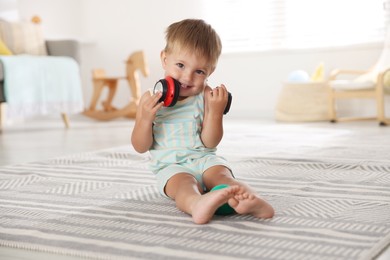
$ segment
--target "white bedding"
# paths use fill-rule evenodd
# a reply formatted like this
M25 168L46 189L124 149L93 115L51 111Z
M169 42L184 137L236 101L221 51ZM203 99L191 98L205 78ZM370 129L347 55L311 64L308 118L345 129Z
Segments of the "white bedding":
M0 62L2 62L4 67L4 92L7 103L7 116L11 118L37 115L56 114L62 113L73 114L83 111L83 101L79 66L74 59L67 57L41 56L22 55L15 56L0 56Z

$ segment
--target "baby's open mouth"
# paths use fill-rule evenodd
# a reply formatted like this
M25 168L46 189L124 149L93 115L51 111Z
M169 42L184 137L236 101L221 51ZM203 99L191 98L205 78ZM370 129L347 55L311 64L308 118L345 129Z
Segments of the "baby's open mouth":
M183 84L181 84L181 88L186 89L190 88L191 86Z

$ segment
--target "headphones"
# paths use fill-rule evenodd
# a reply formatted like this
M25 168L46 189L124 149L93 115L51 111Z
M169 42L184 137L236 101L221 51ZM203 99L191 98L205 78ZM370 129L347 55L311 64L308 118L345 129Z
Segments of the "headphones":
M180 84L178 81L171 77L168 76L164 78L166 79L161 79L158 81L156 83L153 90L153 94L154 94L160 91L162 94L161 99L160 97L159 102L164 102L164 106L167 107L171 107L175 105L178 100L180 88ZM229 112L232 101L232 96L230 92L228 92L228 101L223 114L227 114Z

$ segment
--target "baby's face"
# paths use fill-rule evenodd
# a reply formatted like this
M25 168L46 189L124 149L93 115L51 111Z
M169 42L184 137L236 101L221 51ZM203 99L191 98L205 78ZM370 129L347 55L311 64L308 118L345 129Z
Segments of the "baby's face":
M200 93L204 90L208 76L211 74L212 70L207 60L202 57L197 56L194 52L183 50L173 50L168 53L164 51L161 53L161 57L162 65L165 71L165 76L170 76L179 81L181 85L179 95L179 101L187 97L196 95Z

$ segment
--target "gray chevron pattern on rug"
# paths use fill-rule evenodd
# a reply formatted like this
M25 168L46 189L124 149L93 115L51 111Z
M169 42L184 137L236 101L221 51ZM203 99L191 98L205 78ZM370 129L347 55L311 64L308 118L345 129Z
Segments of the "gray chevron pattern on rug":
M136 154L130 147L120 147L101 151L80 154L39 162L4 167L0 169L0 245L4 246L101 259L260 259L371 259L390 243L390 163L367 161L342 162L338 160L291 159L250 157L233 160L232 165L236 177L250 184L275 207L276 216L269 220L259 220L249 216L215 216L210 224L200 226L193 224L190 217L176 209L173 201L164 198L158 194L154 177L148 169L149 156Z

